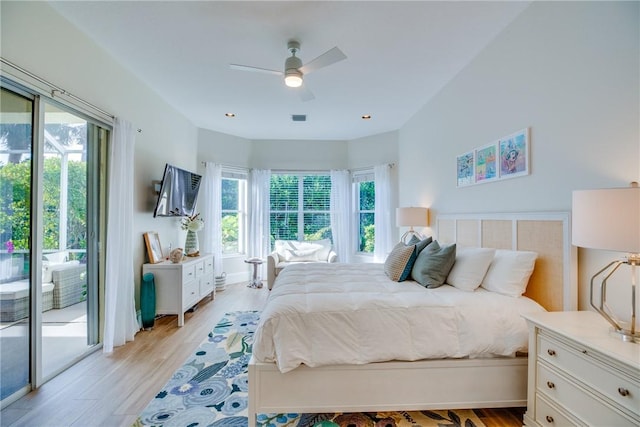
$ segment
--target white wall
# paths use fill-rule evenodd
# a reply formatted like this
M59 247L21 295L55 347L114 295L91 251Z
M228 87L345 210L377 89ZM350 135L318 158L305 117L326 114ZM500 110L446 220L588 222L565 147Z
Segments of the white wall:
M355 169L366 168L385 163L395 163L398 159L398 143L399 131L392 131L370 136L364 137L349 141L347 147L348 168L352 170Z
M251 168L250 164L252 145L251 141L243 138L214 131L200 128L198 131L198 151L199 171L204 172L201 162L212 162L228 166L232 166L244 168Z
M639 2L534 2L435 97L422 108L400 131L399 141L400 205L427 202L435 212L546 211L570 211L572 190L624 186L640 177L640 88L639 81L640 71ZM526 127L531 127L531 175L487 184L456 188L455 156ZM606 263L596 262L581 251L579 256L580 308L588 308L588 278Z
M151 217L155 201L150 181L161 179L166 161L186 169L196 170L197 130L187 119L169 105L142 82L118 64L112 58L43 2L2 2L1 25L1 51L4 58L110 113L132 122L135 127L143 130L136 137L134 183L134 197L136 201L133 218L134 237L133 248L137 299L141 272L141 266L145 260L145 250L142 233L153 230L159 232L162 245L166 249L171 242L174 246L184 238L175 219Z
M347 141L304 140L254 140L252 146L251 163L252 167L259 169L286 170L317 170L346 169L348 164L347 151Z

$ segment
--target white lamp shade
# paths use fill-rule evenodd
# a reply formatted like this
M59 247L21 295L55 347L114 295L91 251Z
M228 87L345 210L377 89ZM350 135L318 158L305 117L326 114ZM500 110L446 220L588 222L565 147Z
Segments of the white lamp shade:
M572 243L576 246L587 248L617 251L631 253L640 253L640 187L630 187L628 188L621 188L574 191L572 201Z
M303 80L302 73L295 69L287 69L285 73L285 79L284 77L285 84L289 87L294 87L294 88L302 86Z
M429 226L429 208L413 207L404 207L402 208L396 208L396 224L398 227L405 226Z

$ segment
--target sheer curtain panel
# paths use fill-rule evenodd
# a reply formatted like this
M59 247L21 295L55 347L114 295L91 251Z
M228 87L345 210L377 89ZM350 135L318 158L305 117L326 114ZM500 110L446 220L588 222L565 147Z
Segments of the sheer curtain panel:
M333 246L338 258L338 262L349 262L352 251L351 242L351 191L352 186L350 172L345 170L333 170L330 172L331 182L330 207L330 218L333 241Z
M253 169L250 173L250 199L249 216L248 253L250 257L257 257L265 260L270 251L270 223L269 219L270 211L270 186L271 170L259 170Z
M105 318L103 352L108 353L113 352L113 347L123 345L128 341L133 341L135 333L141 328L137 323L135 307L135 292L133 258L133 204L134 158L135 132L131 123L117 117L114 122L113 137L109 146L108 209L105 279Z
M215 276L221 276L223 268L222 263L222 233L221 229L222 209L221 197L222 191L222 166L211 162L206 162L203 186L201 190L201 199L203 203L201 213L202 218L205 224L202 234L202 251L205 253L210 253L214 255L214 272Z
M384 164L374 166L375 184L375 206L374 210L375 222L375 235L374 258L374 262L384 262L393 245L391 217L391 180L390 165Z

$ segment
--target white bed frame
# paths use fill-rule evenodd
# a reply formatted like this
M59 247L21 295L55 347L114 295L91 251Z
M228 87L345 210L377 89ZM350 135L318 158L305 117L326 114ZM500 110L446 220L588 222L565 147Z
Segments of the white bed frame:
M397 361L359 365L341 365L310 368L303 365L283 375L273 363L259 363L252 359L249 364L249 427L256 426L256 414L384 411L508 407L527 406L527 356L514 358L453 359L407 362ZM525 294L550 311L577 309L577 278L576 249L570 245L570 214L566 212L542 213L439 214L436 221L438 241L446 243L456 242L460 246L490 247L506 249L533 250L539 254L535 269Z

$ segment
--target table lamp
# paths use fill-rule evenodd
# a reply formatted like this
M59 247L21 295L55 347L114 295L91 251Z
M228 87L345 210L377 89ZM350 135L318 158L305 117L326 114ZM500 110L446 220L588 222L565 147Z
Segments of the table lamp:
M425 227L429 225L429 209L420 207L403 207L401 208L396 208L396 225L399 227L404 227L408 226L411 228L401 236L401 241L405 243L407 238L413 235L422 240L423 236L414 230L413 226L420 227Z
M605 189L574 191L572 199L572 244L579 247L624 252L628 253L625 258L613 261L601 269L590 279L590 305L613 326L613 330L625 341L640 342L640 333L636 330L637 284L636 268L640 263L640 189L634 181L630 187ZM607 281L623 264L631 267L631 318L628 324L616 319L607 305ZM599 304L594 303L594 282L601 275Z

